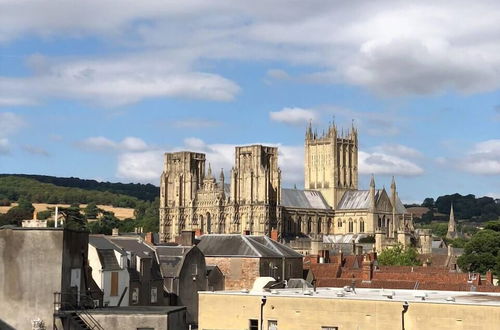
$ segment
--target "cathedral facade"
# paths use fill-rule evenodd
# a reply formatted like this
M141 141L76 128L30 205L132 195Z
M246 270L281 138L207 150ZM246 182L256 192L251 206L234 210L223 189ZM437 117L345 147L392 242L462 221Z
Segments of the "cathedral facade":
M318 136L309 124L305 134L304 189L281 188L281 172L278 166L278 148L256 145L236 147L234 165L227 180L222 169L219 175L213 173L209 164L207 169L205 154L186 151L165 154L164 168L161 176L160 197L160 241L165 242L173 241L184 230L192 230L201 233L231 233L259 235L270 235L272 230L276 230L280 238L289 238L303 235L368 234L383 233L383 237L397 239L401 232L412 229L412 222L398 196L394 179L389 196L385 189L376 189L373 176L368 190L358 190L358 131L353 127L345 132L338 132L335 125L330 125L327 131Z

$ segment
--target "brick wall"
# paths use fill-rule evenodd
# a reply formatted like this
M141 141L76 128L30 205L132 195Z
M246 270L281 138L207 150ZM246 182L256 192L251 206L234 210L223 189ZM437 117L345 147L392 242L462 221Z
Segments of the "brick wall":
M260 276L259 271L260 265L259 258L249 258L227 257L206 257L206 264L213 265L217 265L225 277L225 290L239 290L244 288L251 289L256 278Z

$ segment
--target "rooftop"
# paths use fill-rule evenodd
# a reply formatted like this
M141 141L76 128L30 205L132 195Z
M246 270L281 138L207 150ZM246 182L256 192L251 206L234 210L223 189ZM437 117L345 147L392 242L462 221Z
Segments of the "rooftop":
M252 291L248 292L238 291L227 291L199 292L203 294L228 295L267 296L268 298L277 297L309 298L320 299L338 299L361 300L384 301L396 301L412 303L436 303L447 304L470 305L500 306L500 293L449 291L413 290L409 290L393 289L389 290L379 289L368 289L356 288L355 293L347 291L343 288L327 287L329 288L317 288L316 293L311 289L276 289L271 291L274 293L263 291Z
M289 258L302 258L302 255L290 248L265 236L244 235L236 234L209 234L201 236L200 242L197 246L203 253L207 257L219 256L234 257L254 257L259 258L263 257L278 258L286 257Z

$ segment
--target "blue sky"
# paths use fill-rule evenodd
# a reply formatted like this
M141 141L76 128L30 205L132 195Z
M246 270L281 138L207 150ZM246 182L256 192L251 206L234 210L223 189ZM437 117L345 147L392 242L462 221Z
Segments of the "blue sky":
M257 1L250 6L245 0L222 3L186 0L181 3L166 1L88 1L77 3L62 1L5 1L0 4L0 172L72 176L110 181L159 183L163 152L179 150L204 151L213 168L228 170L232 164L234 145L256 143L276 144L280 149L280 164L286 186L303 185L303 141L305 128L310 118L320 132L334 118L338 127L350 127L352 120L359 129L361 188L366 188L370 173L375 174L377 186L388 185L392 174L396 176L400 197L407 202L419 202L426 198L455 192L500 197L500 25L500 5L493 0L470 5L467 1L423 1L413 4L403 1L359 1L354 4L343 1Z

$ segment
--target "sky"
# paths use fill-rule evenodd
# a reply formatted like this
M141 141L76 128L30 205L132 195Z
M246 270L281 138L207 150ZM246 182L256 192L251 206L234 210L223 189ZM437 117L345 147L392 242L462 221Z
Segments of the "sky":
M310 119L320 134L332 121L346 130L354 123L359 132L360 189L366 189L372 173L378 187L389 186L391 177L395 176L401 200L408 203L455 192L500 198L500 23L500 1L316 1L148 1L23 1L0 0L0 173L22 173L77 177L115 182L138 182L159 184L164 152L187 150L204 152L213 169L228 171L233 163L235 145L262 143L279 147L279 161L285 186L303 186L303 151L305 129Z

